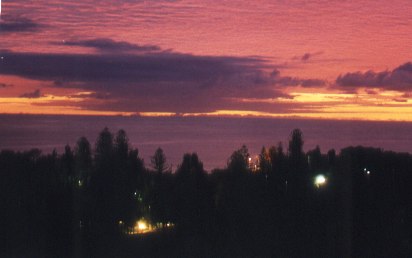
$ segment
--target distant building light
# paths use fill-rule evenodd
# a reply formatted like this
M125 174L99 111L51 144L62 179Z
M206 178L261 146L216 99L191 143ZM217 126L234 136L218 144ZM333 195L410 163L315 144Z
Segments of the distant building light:
M78 186L81 187L82 187L83 184L81 180L78 180Z

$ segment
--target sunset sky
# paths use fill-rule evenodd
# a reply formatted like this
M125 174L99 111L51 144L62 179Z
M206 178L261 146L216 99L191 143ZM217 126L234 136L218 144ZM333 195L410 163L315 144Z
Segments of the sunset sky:
M226 1L166 0L141 1L135 0L84 0L78 1L2 0L0 27L0 113L139 115L219 115L384 120L397 120L412 121L412 2L408 0L309 1L297 0Z

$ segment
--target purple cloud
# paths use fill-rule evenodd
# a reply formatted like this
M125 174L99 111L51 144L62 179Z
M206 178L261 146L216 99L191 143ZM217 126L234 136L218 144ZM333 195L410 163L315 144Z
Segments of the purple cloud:
M13 87L13 84L0 83L0 90L2 88L6 88Z
M275 85L290 86L299 86L308 88L311 87L322 87L326 85L328 83L324 80L316 79L303 79L295 77L285 76L281 76L280 72L281 71L275 70L271 73L271 77L272 81Z
M412 91L412 62L408 62L391 71L389 70L377 72L370 70L366 72L359 72L348 73L339 76L336 80L336 84L341 87L350 90L355 90L360 87L379 88L387 90L406 91Z
M3 17L0 21L0 34L7 33L27 32L31 32L39 30L40 25L31 20L26 18L10 18L6 16L7 17Z
M299 60L303 62L306 62L313 58L313 57L323 54L323 51L317 51L319 52L314 52L312 53L308 52L304 54L301 56L296 56L291 59L295 60Z
M0 51L5 58L0 64L0 74L14 75L40 81L50 82L50 87L82 89L93 93L80 96L85 101L81 104L85 108L102 110L131 111L141 112L146 111L159 112L163 111L184 113L191 112L206 112L218 109L229 109L244 107L253 107L248 103L239 103L240 99L248 98L257 99L270 99L291 97L283 92L286 87L293 86L311 87L324 85L324 81L315 79L303 79L281 76L279 69L285 66L269 64L263 57L199 56L172 52L158 51L159 47L152 47L145 52L100 51L94 54L23 53L8 51ZM116 42L110 40L107 49L114 48L133 49L137 50L140 46L122 42ZM84 45L103 48L100 40L80 43ZM33 96L40 96L40 92L35 92L30 95L24 93L24 97ZM262 107L274 104L263 103Z
M36 90L32 92L26 93L25 93L19 96L21 98L38 98L42 97L42 95L39 89Z
M54 42L53 44L69 46L77 46L84 47L93 48L100 51L116 51L120 52L125 51L135 51L146 52L161 51L160 47L153 45L139 45L130 43L123 41L115 41L111 39L105 38L96 38L98 39L83 40L75 41L77 40L58 42Z

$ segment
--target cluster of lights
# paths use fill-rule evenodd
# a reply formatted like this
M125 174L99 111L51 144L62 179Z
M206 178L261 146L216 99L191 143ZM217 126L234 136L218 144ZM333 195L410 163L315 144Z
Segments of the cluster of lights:
M125 233L131 235L137 235L149 233L158 231L159 230L166 228L170 228L174 227L174 223L169 222L165 223L161 223L161 222L155 224L151 224L149 221L144 218L142 218L137 221L136 222L134 227L127 229L129 230ZM119 226L123 226L124 222L120 220L119 222Z
M370 175L371 172L368 170L366 169L368 168L364 168L364 172L368 175Z
M248 165L249 169L253 172L257 172L259 168L258 165L259 159L256 155L255 159L252 159L252 157L248 157Z

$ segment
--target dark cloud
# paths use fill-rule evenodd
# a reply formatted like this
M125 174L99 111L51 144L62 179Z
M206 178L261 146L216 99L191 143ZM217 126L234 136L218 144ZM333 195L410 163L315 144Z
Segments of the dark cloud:
M394 98L393 101L403 103L405 103L409 101L407 99L399 98Z
M21 98L38 98L42 97L42 95L39 89L36 90L32 92L26 93L25 93L19 96Z
M306 61L310 59L309 58L313 55L309 53L305 53L301 58L302 61Z
M326 81L325 80L315 79L303 79L295 77L285 76L281 76L280 71L276 70L274 70L271 74L271 78L273 83L278 85L287 86L300 86L309 88L310 87L322 87L326 85Z
M231 57L197 56L184 54L164 52L140 55L134 54L53 54L8 52L0 53L5 56L4 61L0 63L0 74L5 74L19 76L36 80L51 82L54 87L63 88L76 88L95 93L94 98L107 98L111 100L110 104L98 106L91 102L89 108L104 108L140 111L156 111L201 112L222 106L226 98L241 97L275 97L282 94L278 91L270 88L269 76L262 71L269 66L263 59L249 57L241 58Z
M147 55L132 55L120 54L116 55L70 54L17 53L8 51L0 54L5 58L0 64L0 74L15 75L38 80L55 81L57 85L61 84L68 86L68 82L131 83L185 83L200 84L204 86L210 86L229 79L235 80L246 79L257 81L261 71L267 64L262 60L257 58L209 57L170 53L162 53Z
M2 88L6 88L13 87L13 84L0 83L0 90Z
M111 39L105 38L99 38L95 39L86 40L74 41L76 40L70 41L65 41L52 43L54 44L70 46L77 46L84 47L93 48L100 51L116 51L120 52L125 51L139 51L144 52L161 51L160 47L153 45L139 45L126 42L122 41L115 41Z
M370 70L366 72L358 72L348 73L339 76L336 80L336 84L341 87L347 89L354 90L360 87L380 88L385 90L408 91L412 91L412 63L408 62L398 67L391 71L389 70L377 72Z
M309 61L309 59L311 59L316 56L323 54L322 50L317 52L311 53L310 52L303 54L305 55L300 56L296 56L291 59L295 60L299 60L303 62Z
M31 20L26 18L10 18L6 17L2 17L2 19L0 19L0 34L5 33L28 32L32 32L38 30L40 26L38 24Z
M51 87L62 88L74 88L89 92L80 96L71 96L84 99L81 105L86 109L144 112L176 112L180 113L199 112L208 112L220 109L235 109L240 106L236 99L251 98L263 99L270 98L291 97L283 92L284 88L290 86L321 86L325 82L314 79L303 79L281 76L279 69L284 67L269 64L264 58L254 57L198 56L194 55L160 51L140 53L136 52L129 53L117 52L99 52L95 54L56 54L34 53L20 53L8 51L0 51L6 57L0 64L0 74L13 75L41 81L50 82Z
M369 89L366 89L365 92L369 95L376 95L379 93L375 90Z
M324 80L318 79L304 79L306 80L301 80L301 86L304 87L317 87L324 86L328 83Z
M404 93L401 97L404 98L412 98L412 93L406 92L408 93Z

